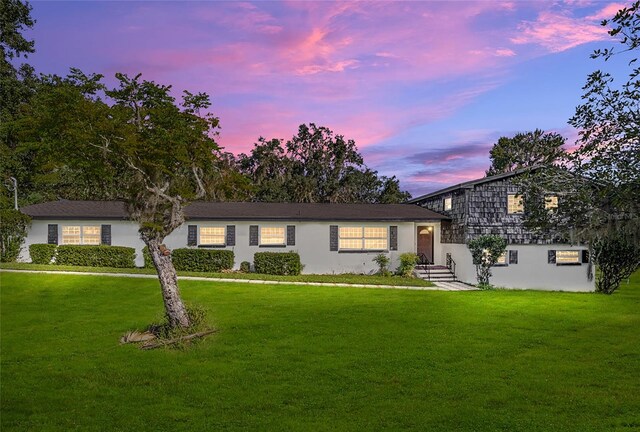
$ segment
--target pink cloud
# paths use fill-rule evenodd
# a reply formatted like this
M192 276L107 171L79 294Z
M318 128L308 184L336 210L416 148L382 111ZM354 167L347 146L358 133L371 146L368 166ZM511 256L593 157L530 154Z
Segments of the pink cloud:
M572 16L571 12L566 10L545 10L540 13L535 21L523 21L519 27L519 34L511 38L511 42L518 45L527 44L537 44L554 53L567 50L583 44L607 39L607 29L600 25L600 19L612 17L619 8L619 4L609 4L593 15L581 18Z
M587 19L591 20L602 21L600 20L610 19L614 17L618 11L628 6L624 4L618 3L609 4L593 15L588 16Z

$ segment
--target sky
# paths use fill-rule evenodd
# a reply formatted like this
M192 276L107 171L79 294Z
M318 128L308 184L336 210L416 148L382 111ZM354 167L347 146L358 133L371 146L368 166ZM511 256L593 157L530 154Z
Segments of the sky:
M602 67L616 74L624 73L625 63L616 59L605 63L588 57L593 50L614 45L601 23L626 4L613 2L576 0L568 1L331 2L327 1L240 2L130 1L34 1L32 13L37 25L26 34L35 40L36 52L27 59L39 72L66 74L71 66L89 73L102 73L111 84L117 71L172 85L177 97L185 90L210 93L213 104L211 110L221 121L218 143L232 153L248 153L260 137L290 139L302 123L315 123L355 141L367 165L383 175L399 177L402 188L416 196L482 176L489 165L489 150L499 137L539 129L561 133L572 145L578 133L566 123L581 102L582 87L589 73Z

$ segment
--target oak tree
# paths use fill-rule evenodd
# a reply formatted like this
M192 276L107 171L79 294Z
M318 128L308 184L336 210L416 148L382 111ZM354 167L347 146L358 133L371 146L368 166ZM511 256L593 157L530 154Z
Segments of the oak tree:
M488 176L515 171L519 169L545 164L549 165L555 163L565 155L564 146L566 139L559 134L536 129L534 132L519 133L512 137L501 137L490 151L490 155L491 165L485 174Z

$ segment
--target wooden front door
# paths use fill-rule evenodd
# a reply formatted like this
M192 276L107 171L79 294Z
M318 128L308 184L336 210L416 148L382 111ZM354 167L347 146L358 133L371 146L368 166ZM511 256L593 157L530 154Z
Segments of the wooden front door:
M417 253L421 259L423 258L421 254L423 254L427 259L429 263L434 263L433 254L434 242L433 227L429 226L417 226Z

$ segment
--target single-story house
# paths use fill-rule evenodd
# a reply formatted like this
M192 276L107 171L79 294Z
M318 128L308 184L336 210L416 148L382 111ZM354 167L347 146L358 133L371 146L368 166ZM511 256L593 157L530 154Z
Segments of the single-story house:
M378 269L372 258L383 252L389 256L392 268L398 265L398 256L405 252L416 252L419 239L423 245L426 233L429 249L439 248L440 223L448 217L418 206L401 204L266 203L234 202L195 202L185 208L187 222L165 238L165 245L170 249L189 247L234 250L236 269L244 261L253 262L253 253L265 251L296 251L300 256L304 273L330 274L335 273L369 273ZM145 244L139 238L137 224L127 219L125 203L115 201L76 201L62 200L26 206L21 210L33 219L20 259L30 261L28 246L35 243L90 245L106 244L133 247L137 254L136 265L143 266L142 250Z

